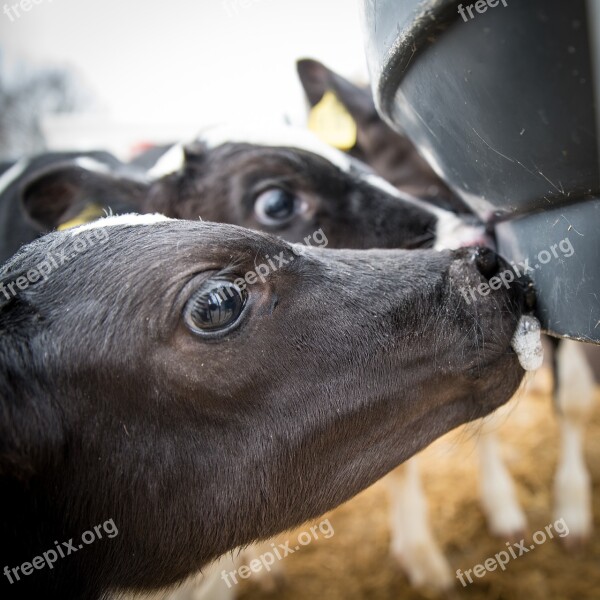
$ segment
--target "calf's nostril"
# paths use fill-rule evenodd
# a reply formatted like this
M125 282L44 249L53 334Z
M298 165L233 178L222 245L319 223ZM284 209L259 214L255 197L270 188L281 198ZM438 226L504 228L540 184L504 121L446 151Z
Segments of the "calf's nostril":
M488 248L479 248L475 251L474 258L475 264L482 275L487 279L489 279L498 273L499 263L497 254L492 250Z

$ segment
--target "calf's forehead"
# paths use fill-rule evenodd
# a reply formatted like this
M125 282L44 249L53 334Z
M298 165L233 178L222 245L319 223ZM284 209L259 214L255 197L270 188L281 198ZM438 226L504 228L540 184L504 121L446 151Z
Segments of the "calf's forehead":
M118 225L80 231L72 230L50 234L31 244L5 265L0 280L8 294L15 290L14 301L7 301L0 309L2 318L11 319L21 327L41 328L53 336L59 353L67 351L77 361L77 348L89 343L108 352L119 345L120 352L134 352L134 348L173 330L197 275L212 271L237 277L253 270L266 254L274 256L283 251L291 252L291 247L275 237L221 224L169 220L136 226ZM107 237L98 238L93 235L99 232L108 233ZM25 287L19 290L16 283L25 281ZM33 272L37 273L30 283L26 280Z
M212 150L225 144L248 144L268 148L291 148L305 151L324 158L344 172L350 171L351 162L349 157L325 143L308 131L297 128L273 125L255 126L250 127L246 125L232 125L215 127L205 131L200 134L198 141L205 144L208 149Z
M26 247L5 266L5 280L11 273L25 273L44 264L50 272L43 284L50 289L55 286L88 287L100 280L106 286L117 280L122 283L141 281L150 275L173 279L206 269L239 266L250 269L256 257L265 254L274 254L290 248L289 244L273 236L231 225L213 223L175 220L155 215L126 215L102 219L95 223L70 230L47 235Z
M224 265L241 262L262 252L272 252L288 249L289 244L273 236L233 225L209 222L168 219L159 215L127 215L102 220L91 226L86 226L73 230L71 243L75 242L78 236L85 235L89 236L102 227L106 236L105 251L112 255L121 254L135 258L137 264L158 264L163 263L176 272L184 264L202 262L215 262Z

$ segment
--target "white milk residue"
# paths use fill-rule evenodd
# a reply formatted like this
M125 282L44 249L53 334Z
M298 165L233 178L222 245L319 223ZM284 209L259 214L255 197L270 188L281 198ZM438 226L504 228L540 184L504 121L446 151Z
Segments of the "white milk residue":
M519 361L524 370L529 371L534 371L541 367L543 360L543 348L541 338L541 326L538 320L532 316L522 316L518 324L512 340L512 347L519 359Z

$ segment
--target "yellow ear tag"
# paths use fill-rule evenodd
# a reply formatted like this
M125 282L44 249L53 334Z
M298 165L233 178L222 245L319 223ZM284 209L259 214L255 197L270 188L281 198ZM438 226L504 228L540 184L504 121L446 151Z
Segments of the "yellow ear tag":
M357 126L353 118L341 102L340 102L332 91L327 91L319 103L313 107L309 115L308 122L308 128L314 133L323 141L332 146L341 150L347 151L355 146L357 141Z
M105 215L105 211L103 207L94 203L89 203L78 215L66 222L61 224L57 228L58 231L62 231L77 227L91 222Z

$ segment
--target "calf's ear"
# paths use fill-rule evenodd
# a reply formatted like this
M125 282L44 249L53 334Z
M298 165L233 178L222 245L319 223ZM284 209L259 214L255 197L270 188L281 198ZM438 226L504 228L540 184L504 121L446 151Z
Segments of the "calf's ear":
M375 119L379 119L370 88L357 86L316 60L310 59L300 59L296 64L299 78L312 108L317 105L328 91L333 92L337 98L344 106L358 124Z
M118 214L140 211L143 199L149 187L148 183L116 174L106 168L90 168L80 163L72 161L58 164L36 173L26 180L21 188L21 205L27 219L41 232L47 232L61 226L78 225L102 216L104 212Z
M187 171L199 171L204 167L207 155L207 149L205 144L199 140L195 140L188 143L182 147L182 149L184 160L184 166Z

